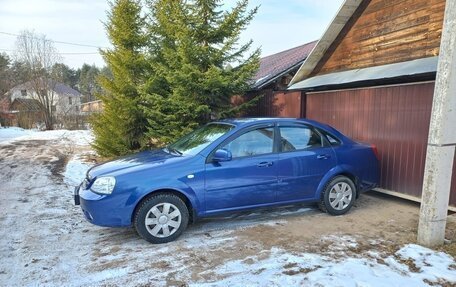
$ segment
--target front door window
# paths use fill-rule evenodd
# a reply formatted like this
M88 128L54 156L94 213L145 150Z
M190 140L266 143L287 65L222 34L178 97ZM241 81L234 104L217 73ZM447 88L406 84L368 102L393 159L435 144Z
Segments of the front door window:
M241 135L224 146L223 148L231 152L233 158L238 158L242 157L253 156L271 153L273 152L274 132L274 128L260 128L245 133Z

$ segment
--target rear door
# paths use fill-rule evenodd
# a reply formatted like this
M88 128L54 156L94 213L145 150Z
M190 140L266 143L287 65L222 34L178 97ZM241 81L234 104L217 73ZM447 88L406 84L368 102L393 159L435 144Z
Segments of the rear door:
M206 210L208 213L221 211L238 209L244 207L271 203L275 201L277 180L277 176L278 164L277 166L278 155L274 148L275 132L274 125L268 126L261 126L249 129L238 134L224 143L219 147L227 150L232 153L232 160L218 163L212 162L209 157L206 164L205 185Z
M281 124L279 127L279 136L280 140L279 145L278 174L278 186L277 195L278 201L296 201L314 198L316 190L323 176L331 169L336 166L337 162L334 150L316 129L309 125L289 123L291 124Z

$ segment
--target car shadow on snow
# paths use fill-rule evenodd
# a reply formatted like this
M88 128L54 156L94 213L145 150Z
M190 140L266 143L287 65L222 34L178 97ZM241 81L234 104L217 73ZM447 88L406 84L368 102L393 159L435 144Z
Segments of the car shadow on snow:
M189 226L187 231L183 235L184 238L198 234L207 234L208 232L219 231L233 231L244 228L252 227L258 225L269 225L284 224L288 218L303 216L319 212L315 204L306 204L293 205L287 206L270 208L266 208L239 212L235 212L227 214L208 217L197 220L197 222Z
M318 208L313 204L301 204L297 205L269 208L238 212L198 219L194 224L190 224L187 229L177 241L185 241L197 238L203 238L222 237L238 230L253 227L260 225L268 225L285 224L287 220L296 217L312 215L319 212ZM137 234L134 228L106 228L91 226L90 228L82 230L83 233L90 233L96 236L97 244L105 244L114 245L119 244L123 245L136 244L139 242L145 242ZM99 234L93 234L94 232Z

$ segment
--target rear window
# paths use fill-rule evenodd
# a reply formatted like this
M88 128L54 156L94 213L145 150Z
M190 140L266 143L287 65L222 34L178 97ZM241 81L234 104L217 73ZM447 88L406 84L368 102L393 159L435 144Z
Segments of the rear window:
M341 145L342 142L336 137L333 135L323 130L319 130L321 133L328 141L331 145L332 146L337 146Z

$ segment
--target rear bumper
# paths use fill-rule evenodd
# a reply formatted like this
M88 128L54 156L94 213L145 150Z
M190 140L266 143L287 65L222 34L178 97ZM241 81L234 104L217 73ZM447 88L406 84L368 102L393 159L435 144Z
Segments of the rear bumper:
M75 205L80 205L86 220L93 224L108 227L127 227L132 225L131 217L133 212L134 206L127 206L126 203L129 197L128 194L121 194L103 195L97 194L88 189L83 189L81 186L75 187L74 196Z

